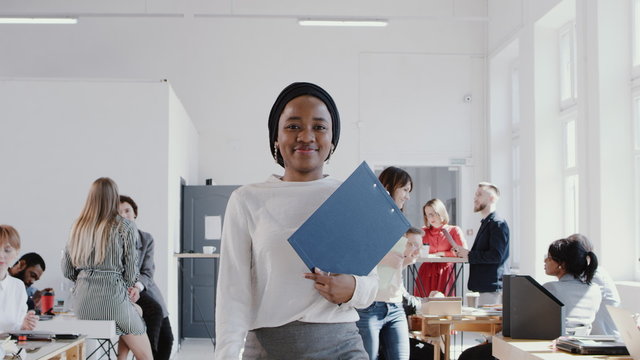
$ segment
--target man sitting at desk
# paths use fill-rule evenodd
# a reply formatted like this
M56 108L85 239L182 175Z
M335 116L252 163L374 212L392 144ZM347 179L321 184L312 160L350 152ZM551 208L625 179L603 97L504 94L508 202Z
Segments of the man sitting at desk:
M48 287L42 291L38 290L33 284L41 278L46 268L43 258L39 254L32 252L23 255L8 271L10 275L20 280L24 283L26 289L28 300L27 298L28 309L32 310L39 307L41 297L43 292L54 290Z

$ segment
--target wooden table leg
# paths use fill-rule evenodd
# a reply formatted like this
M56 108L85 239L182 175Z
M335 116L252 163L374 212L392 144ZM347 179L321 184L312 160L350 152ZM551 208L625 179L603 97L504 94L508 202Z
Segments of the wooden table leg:
M442 329L444 337L444 348L445 346L444 353L444 360L449 360L450 358L450 350L451 330L451 326L449 325L443 325Z

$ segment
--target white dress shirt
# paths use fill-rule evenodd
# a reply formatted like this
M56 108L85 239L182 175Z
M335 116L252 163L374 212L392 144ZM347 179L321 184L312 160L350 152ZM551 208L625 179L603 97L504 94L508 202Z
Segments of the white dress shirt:
M27 311L27 297L24 284L21 280L15 278L7 273L6 278L0 281L0 332L19 330L26 315Z
M243 186L232 193L226 209L222 235L218 289L216 301L216 359L239 359L244 345L244 340L248 330L266 327L276 327L295 321L318 323L356 322L359 318L355 308L363 308L371 305L377 290L377 277L374 272L366 277L355 276L356 288L351 300L339 306L328 301L314 288L314 282L304 278L303 273L311 272L286 240L340 185L340 181L327 177L318 180L303 182L286 182L272 175L266 182Z

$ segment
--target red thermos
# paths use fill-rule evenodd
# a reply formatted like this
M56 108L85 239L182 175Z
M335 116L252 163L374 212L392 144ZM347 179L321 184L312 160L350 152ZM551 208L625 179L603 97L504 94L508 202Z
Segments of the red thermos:
M54 304L54 299L55 297L53 292L51 291L47 291L42 294L41 298L40 305L41 314L52 314L52 312Z

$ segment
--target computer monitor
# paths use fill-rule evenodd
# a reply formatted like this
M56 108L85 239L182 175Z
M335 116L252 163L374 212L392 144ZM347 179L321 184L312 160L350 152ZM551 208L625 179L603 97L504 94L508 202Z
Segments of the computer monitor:
M565 334L565 315L564 304L529 275L504 275L503 280L503 335L516 339L554 339Z

